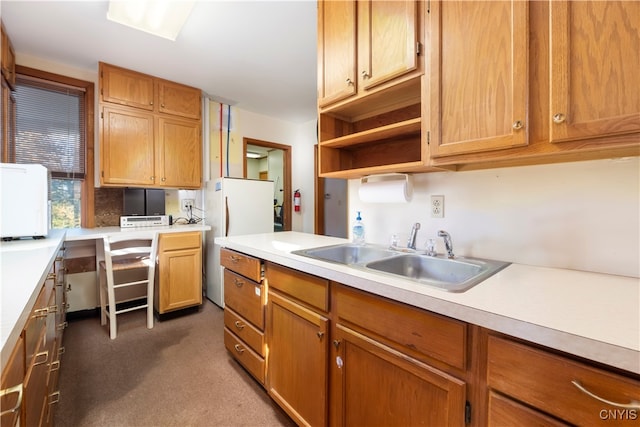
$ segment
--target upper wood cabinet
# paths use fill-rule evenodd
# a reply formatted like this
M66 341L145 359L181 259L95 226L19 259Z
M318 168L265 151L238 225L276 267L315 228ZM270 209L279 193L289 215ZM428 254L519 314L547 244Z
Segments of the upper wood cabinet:
M201 90L122 68L100 62L101 94L101 101L123 105L160 113L173 115L200 120L201 116Z
M455 1L432 2L430 17L430 88L425 93L430 111L430 147L432 156L439 156L482 151L526 145L528 141L528 33L528 3L516 0L483 2Z
M101 101L134 107L144 109L150 111L154 111L154 81L153 77L129 70L107 64L100 63L100 89Z
M318 7L318 21L319 105L323 107L372 88L413 71L421 71L421 61L417 58L422 48L419 30L420 22L418 2L414 0L398 1L320 1Z
M16 63L15 58L15 51L3 23L0 23L1 33L1 73L7 81L12 89L14 89L16 80L15 67Z
M101 113L102 129L100 162L101 166L101 183L125 186L127 185L150 186L155 184L154 157L154 119L153 114L115 107L103 106Z
M640 80L636 77L640 63L640 3L625 1L558 1L502 2L432 2L429 28L432 43L430 69L429 113L422 113L430 118L430 149L433 166L455 165L458 170L607 158L640 154Z
M550 107L550 142L558 142L612 135L627 134L640 132L640 9L640 3L636 1L577 1L550 1L550 60L551 68Z
M407 171L424 169L429 162L428 149L421 136L421 105L424 65L424 38L423 13L428 4L420 1L320 1L318 5L318 65L319 145L319 174L324 177L351 178L369 174L400 170Z
M202 171L202 157L201 92L197 89L100 62L101 130L101 184L107 186L126 186L130 185L143 187L200 188Z

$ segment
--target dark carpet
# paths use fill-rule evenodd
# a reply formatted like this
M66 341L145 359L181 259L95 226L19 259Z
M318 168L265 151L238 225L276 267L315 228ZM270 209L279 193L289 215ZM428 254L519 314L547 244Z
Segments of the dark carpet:
M106 326L102 327L98 316L71 321L64 334L64 348L59 381L60 401L55 409L55 423L56 427L107 426L289 426L295 425L269 397L260 385L230 357L223 344L223 310L206 299L200 309L161 321L156 320L154 329L147 329L143 309L118 316L118 337L111 341Z

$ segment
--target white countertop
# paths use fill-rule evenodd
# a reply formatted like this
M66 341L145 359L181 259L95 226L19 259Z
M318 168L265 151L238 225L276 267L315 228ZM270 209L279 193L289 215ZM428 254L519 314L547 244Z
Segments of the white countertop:
M640 279L579 271L513 264L465 292L451 293L411 281L291 254L291 251L348 242L344 239L294 232L282 232L215 239L217 244L274 262L425 309L621 369L640 374Z
M207 231L212 229L209 225L193 224L156 227L143 227L122 229L118 227L59 229L51 231L45 239L26 239L4 242L0 242L0 343L2 349L1 362L3 366L10 357L10 353L27 321L31 308L35 302L42 285L52 265L59 250L65 241L75 241L99 239L106 235L127 232L151 232L170 233L190 231Z

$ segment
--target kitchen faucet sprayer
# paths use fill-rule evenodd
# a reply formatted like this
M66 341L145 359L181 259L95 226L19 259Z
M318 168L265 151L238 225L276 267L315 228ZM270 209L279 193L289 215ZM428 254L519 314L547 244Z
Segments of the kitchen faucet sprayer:
M420 223L416 222L413 226L411 230L409 238L407 243L407 247L411 249L416 249L416 242L417 232L420 228Z
M445 247L446 249L448 258L454 258L455 256L453 252L453 246L450 235L445 231L441 230L439 231L438 232L438 236L444 238Z

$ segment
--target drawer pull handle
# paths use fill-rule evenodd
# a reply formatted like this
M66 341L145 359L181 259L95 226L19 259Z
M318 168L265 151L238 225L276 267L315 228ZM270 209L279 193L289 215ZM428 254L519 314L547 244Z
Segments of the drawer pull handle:
M319 332L318 330L317 335L320 340L322 340L323 336L324 336L324 332L320 331Z
M68 326L68 322L66 321L63 322L57 325L57 330L63 330Z
M59 403L60 397L60 392L58 391L55 392L50 394L49 397L49 405L55 404Z
M16 404L13 408L0 412L0 417L11 414L19 412L21 408L23 393L23 383L17 385L0 391L0 397L14 393L18 393L18 398Z
M235 344L237 345L234 345L235 350L240 354L241 354L245 351L239 344Z
M235 277L234 282L237 287L242 287L244 283L244 281L240 280L236 278Z
M42 351L44 352L37 353L34 357L34 361L33 366L35 366L43 364L47 362L49 353L48 351ZM44 360L38 361L37 359L41 358L44 357Z
M49 312L48 306L47 308L43 308L34 310L33 315L34 318L43 317L47 317L47 316Z
M59 369L60 367L60 361L58 360L51 362L50 367L50 371L55 371Z
M580 382L576 380L572 380L571 383L582 392L595 399L606 404L617 407L631 409L640 409L640 402L632 400L627 404L613 402L598 396L588 390L583 386L582 386Z
M336 349L337 350L338 350L340 345L340 341L339 340L335 340L334 339L333 344Z
M234 263L236 263L240 261L240 257L236 257L238 256L231 255L230 257L230 261Z
M239 321L235 321L235 323L234 323L237 329L241 330L244 329L245 325L243 324Z

